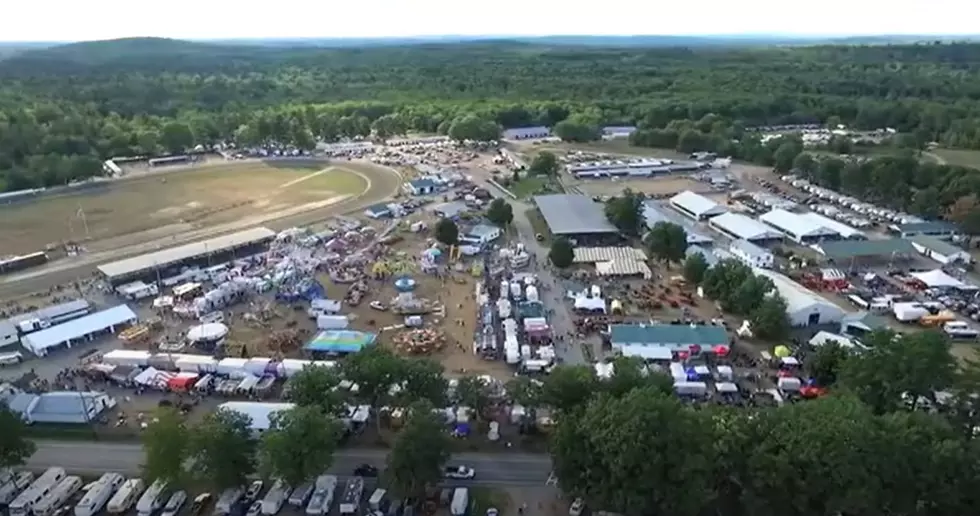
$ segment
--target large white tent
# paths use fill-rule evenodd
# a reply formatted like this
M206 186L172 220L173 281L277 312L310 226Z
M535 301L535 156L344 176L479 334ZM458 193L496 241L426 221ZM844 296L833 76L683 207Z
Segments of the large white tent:
M951 276L940 269L936 269L931 271L919 273L912 273L911 276L917 279L930 288L954 288L968 290L977 290L978 287L970 285Z

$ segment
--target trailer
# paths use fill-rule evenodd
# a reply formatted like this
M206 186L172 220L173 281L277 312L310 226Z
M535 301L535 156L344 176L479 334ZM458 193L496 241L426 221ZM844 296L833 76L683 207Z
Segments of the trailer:
M34 516L52 516L57 510L68 502L75 494L79 492L84 485L83 479L77 476L67 476L53 489L50 494L38 503L34 505L32 512Z
M322 475L315 480L312 494L307 505L305 513L309 516L319 516L329 513L332 503L335 489L338 483L337 477L332 475Z
M282 480L276 480L261 502L262 506L262 514L266 516L272 516L278 513L289 497L290 493L290 487Z
M125 480L122 486L113 496L110 500L107 506L107 512L111 514L121 514L127 512L132 507L143 492L145 488L143 480L136 478Z
M168 484L166 481L159 479L152 483L149 488L143 494L138 501L136 505L138 516L150 516L162 507L166 500L165 494Z
M355 476L350 478L347 482L344 489L339 507L339 511L341 515L351 515L359 513L361 499L364 488L364 478Z
M45 499L67 475L64 468L50 468L32 483L27 489L20 493L8 507L9 516L27 516L33 511L34 507Z
M88 490L79 502L74 509L75 516L93 516L99 513L106 505L113 496L117 489L121 487L125 481L124 477L117 473L106 473L99 478Z
M6 506L33 482L34 478L34 473L27 471L23 471L9 478L0 488L0 505Z

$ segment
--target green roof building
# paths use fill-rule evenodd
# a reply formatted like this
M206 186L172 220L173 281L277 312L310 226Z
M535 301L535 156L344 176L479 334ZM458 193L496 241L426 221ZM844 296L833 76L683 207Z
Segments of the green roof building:
M723 327L710 325L634 324L616 324L610 326L610 341L613 349L626 356L637 356L645 359L658 360L670 360L674 352L690 351L691 346L697 345L704 349L709 349L718 345L730 345L730 340L727 332Z

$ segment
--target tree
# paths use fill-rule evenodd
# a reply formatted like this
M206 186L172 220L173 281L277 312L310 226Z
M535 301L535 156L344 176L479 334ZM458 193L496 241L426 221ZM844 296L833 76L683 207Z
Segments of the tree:
M457 118L452 122L448 129L448 136L454 140L459 141L477 141L486 142L498 140L500 136L500 126L493 121L474 114L468 114Z
M835 341L830 341L820 346L810 355L805 363L806 369L808 373L818 386L825 387L830 387L835 385L840 371L846 361L850 359L851 351Z
M497 198L492 201L488 207L486 214L487 219L494 224L501 227L507 227L512 223L514 215L512 206L502 198Z
M195 458L193 470L196 474L196 482L220 490L244 485L249 477L255 470L255 444L251 428L252 422L248 416L231 410L220 409L208 415L190 431L188 446L189 456Z
M176 154L181 154L194 145L195 141L195 137L188 125L184 123L172 122L165 125L159 137L159 142L169 153Z
M556 124L553 128L553 133L566 142L591 142L599 139L600 133L598 126L590 124L584 121L578 121L571 119L566 119Z
M526 376L517 376L506 384L505 389L509 398L514 403L526 407L536 407L541 403L542 395L542 383L536 380Z
M490 387L484 379L478 376L468 375L458 379L455 390L455 399L458 404L472 409L478 419L482 419L487 416L487 412L491 403L491 392Z
M787 314L788 307L784 298L776 292L771 295L764 296L761 302L752 310L749 318L753 333L758 337L765 340L776 341L788 338L792 327Z
M24 465L37 449L34 442L28 439L26 426L23 420L4 403L0 403L0 468L12 468Z
M434 235L437 241L448 246L455 245L458 241L459 232L458 227L453 220L447 218L443 218L439 220L434 229Z
M398 403L402 406L407 406L420 401L425 401L436 406L445 406L447 402L447 395L448 383L444 375L444 368L439 362L426 358L415 358L403 359L396 357L400 362L400 372L396 374L401 377L400 384L401 388L397 396Z
M686 232L681 226L668 222L657 222L646 235L644 242L648 250L652 256L669 264L674 263L679 263L684 259L688 245Z
M608 221L621 232L626 235L635 237L640 235L645 225L645 219L643 215L643 196L629 189L625 189L622 195L610 199L605 203L604 212Z
M652 389L633 389L620 398L605 394L598 396L579 411L561 414L551 442L554 469L563 491L581 495L595 505L611 511L627 514L663 514L694 516L707 513L714 499L714 433L709 413L686 409L674 398Z
M958 199L950 206L948 215L953 220L959 224L963 231L969 235L974 236L980 235L980 203L976 194L972 194Z
M622 397L636 389L646 389L668 395L674 394L673 379L668 375L660 371L648 369L642 361L635 357L618 357L612 360L613 370L612 375L607 379L603 381L602 390L615 397Z
M561 269L566 268L572 265L574 261L574 248L570 241L564 237L557 237L552 242L548 255L549 259L554 266Z
M542 151L535 156L529 166L528 171L529 175L542 176L552 176L557 175L559 168L559 162L557 157L554 153L547 151Z
M154 420L150 422L142 436L144 457L143 471L146 479L161 479L174 486L181 485L186 481L185 461L189 456L189 443L191 435L179 413L173 407L161 407L157 412Z
M561 412L569 412L585 406L598 389L598 381L592 368L584 365L559 365L544 379L541 391L541 402Z
M340 365L342 375L347 380L358 385L356 397L364 404L374 407L382 407L391 395L392 388L405 380L406 372L406 362L395 355L389 350L380 346L373 346L348 356ZM377 424L380 430L380 420L376 418Z
M336 417L323 411L317 406L298 406L291 409L274 413L270 418L270 428L262 435L258 448L259 461L262 469L267 476L281 479L291 486L297 486L325 472L332 465L335 452L342 433L342 426Z
M394 492L401 496L420 499L424 496L426 488L441 481L443 477L442 469L450 457L452 443L444 421L433 410L432 405L422 402L410 407L405 427L399 433L387 458L387 479Z
M949 350L950 344L944 335L936 331L926 331L899 335L887 330L879 330L864 338L863 342L869 349L845 361L838 378L840 384L852 392L876 413L892 412L904 409L916 409L924 399L936 405L936 394L952 386L956 376L956 363Z
M306 366L288 380L289 387L288 392L289 399L300 407L316 407L325 413L335 415L339 414L344 407L344 397L339 387L341 379L338 373L332 368L312 366Z
M697 285L701 284L709 267L709 265L703 254L698 251L689 255L685 260L683 264L683 275L686 280L693 285Z

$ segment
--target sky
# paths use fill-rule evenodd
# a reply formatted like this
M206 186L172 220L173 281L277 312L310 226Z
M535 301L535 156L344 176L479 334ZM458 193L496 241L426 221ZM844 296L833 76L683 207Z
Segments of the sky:
M495 0L488 2L457 0L285 0L248 2L223 0L169 0L144 4L130 0L8 0L4 4L2 41L79 41L134 37L165 37L183 39L288 38L367 38L453 35L501 35L524 36L557 35L712 35L767 34L813 36L904 34L958 35L980 33L980 26L972 14L976 0L823 0L812 2L777 0L702 0L695 2L671 0L613 0L609 2L589 0ZM965 16L949 15L961 11Z

